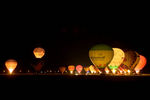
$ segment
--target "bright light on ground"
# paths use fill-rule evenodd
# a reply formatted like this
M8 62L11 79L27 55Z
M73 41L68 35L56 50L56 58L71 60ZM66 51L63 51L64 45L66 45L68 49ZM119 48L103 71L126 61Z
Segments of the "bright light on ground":
M12 74L13 70L14 69L9 69L10 74Z

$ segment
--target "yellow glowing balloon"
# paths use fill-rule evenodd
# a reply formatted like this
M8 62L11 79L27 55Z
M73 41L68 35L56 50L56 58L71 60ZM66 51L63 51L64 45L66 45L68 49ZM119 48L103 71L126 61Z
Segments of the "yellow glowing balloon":
M45 54L45 50L43 48L37 47L39 48L35 48L33 51L34 54L36 58L42 58Z
M91 73L96 73L96 71L93 65L92 64L89 68L89 69Z
M14 71L17 66L17 61L13 59L10 59L6 61L5 64L6 67L10 73L10 74Z
M94 65L95 66L99 68L104 68L109 64L112 59L114 54L113 50L110 46L103 44L98 44L100 45L96 45L92 47L89 51L89 57L92 62Z
M125 57L125 55L124 51L118 48L113 48L114 54L113 58L109 64L108 65L110 69L116 69L120 66L123 61Z

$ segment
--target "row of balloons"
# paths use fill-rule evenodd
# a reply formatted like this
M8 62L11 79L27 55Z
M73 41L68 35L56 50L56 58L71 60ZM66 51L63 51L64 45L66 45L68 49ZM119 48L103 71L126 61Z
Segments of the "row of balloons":
M139 73L145 66L147 61L145 57L139 54L135 51L127 49L113 48L105 44L98 44L94 46L89 50L89 57L92 62L96 68L100 69L101 70L105 70L107 69L113 71L111 72L115 71L119 71L120 73L125 72L125 73L130 71L133 72Z
M88 67L84 67L84 70L87 72L90 70L91 73L98 72L103 72L105 71L106 73L112 71L110 72L114 72L119 71L120 73L124 72L125 73L130 71L133 72L140 72L140 70L142 70L146 64L147 61L145 57L139 54L135 51L129 50L123 50L119 48L113 48L105 44L100 44L93 46L89 51L89 57L93 65ZM13 59L10 59L5 62L5 65L7 69L8 69L11 74L17 66L17 61ZM41 59L45 54L45 50L43 48L39 47L33 50L33 53L37 59ZM76 68L79 74L82 71L83 67L80 65L76 66ZM69 67L68 65L68 70L72 73L75 68L75 66L71 65ZM63 72L66 68L64 67L59 67L60 71Z

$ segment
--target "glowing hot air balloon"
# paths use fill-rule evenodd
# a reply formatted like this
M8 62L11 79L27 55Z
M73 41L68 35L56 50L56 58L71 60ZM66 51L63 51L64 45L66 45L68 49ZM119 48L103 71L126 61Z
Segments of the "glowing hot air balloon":
M88 74L90 70L89 67L84 67L84 69L86 73L87 74Z
M72 75L74 70L75 70L75 66L73 65L69 65L68 67L68 71L69 70Z
M6 67L10 73L10 74L14 71L17 66L17 61L13 59L10 59L6 61L5 64Z
M134 70L139 73L141 69L142 70L145 66L147 61L145 57L141 55L140 56L140 60L138 64L137 65Z
M77 72L80 73L81 73L81 72L83 68L83 66L81 65L77 65L76 68Z
M114 55L114 51L113 50L110 46L103 44L98 44L100 45L96 45L92 47L89 51L89 57L93 64L100 69L100 68L104 69L110 62L112 59Z
M89 68L91 73L94 74L92 73L96 73L96 71L93 65L92 64Z
M45 50L43 48L37 47L39 48L35 48L33 51L34 54L36 58L42 58L45 54Z
M109 64L110 65L108 65L110 69L117 69L123 61L125 57L125 53L123 52L124 51L118 48L113 48L114 54L113 58Z

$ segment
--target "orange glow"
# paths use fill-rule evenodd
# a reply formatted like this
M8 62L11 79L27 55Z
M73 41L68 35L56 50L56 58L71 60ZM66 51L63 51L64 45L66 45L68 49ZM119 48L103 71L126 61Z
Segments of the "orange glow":
M89 67L84 67L85 72L88 72L90 70Z
M15 69L17 66L17 61L13 59L10 59L6 61L5 64L6 67L10 73L11 75L12 73Z
M37 47L39 48L35 48L33 51L34 54L36 58L42 58L45 54L45 50L43 48Z
M109 74L110 71L109 70L106 66L105 69L106 74Z
M140 60L138 64L137 65L134 70L137 71L138 71L142 70L145 66L147 61L145 57L141 55L140 56Z
M128 74L130 74L132 72L129 70L127 70Z
M136 74L139 74L141 72L138 70L136 70Z
M75 70L75 66L73 65L69 65L68 67L68 71L69 70L72 75L74 70Z

